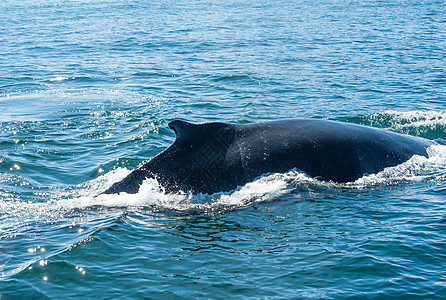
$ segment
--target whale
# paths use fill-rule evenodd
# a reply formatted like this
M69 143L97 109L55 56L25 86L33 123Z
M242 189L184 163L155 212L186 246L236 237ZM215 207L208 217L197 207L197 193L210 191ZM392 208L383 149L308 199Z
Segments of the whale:
M179 193L208 194L231 191L265 174L285 172L296 169L316 179L329 182L341 183L352 182L364 176L377 173L388 167L399 165L415 155L427 156L427 148L436 143L435 141L368 126L322 119L285 119L258 123L244 124L233 124L221 122L193 123L181 120L169 121L168 126L177 135L173 144L134 170L122 180L111 185L103 194L129 193L136 194L144 180L151 178L156 180L166 193Z

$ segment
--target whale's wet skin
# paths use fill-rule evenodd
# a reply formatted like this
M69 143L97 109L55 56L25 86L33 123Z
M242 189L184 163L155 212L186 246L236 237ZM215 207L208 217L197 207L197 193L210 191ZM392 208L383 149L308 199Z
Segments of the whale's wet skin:
M431 141L364 126L324 120L308 119L295 119L245 125L237 125L222 123L193 124L178 120L170 122L169 126L176 133L176 140L171 146L125 178L105 191L106 194L125 192L136 193L144 180L154 178L169 192L179 192L212 193L231 190L247 183L265 173L282 173L296 168L317 179L336 182L352 182L368 174L374 174L388 167L395 166L406 161L414 155L427 156L426 148L436 143Z

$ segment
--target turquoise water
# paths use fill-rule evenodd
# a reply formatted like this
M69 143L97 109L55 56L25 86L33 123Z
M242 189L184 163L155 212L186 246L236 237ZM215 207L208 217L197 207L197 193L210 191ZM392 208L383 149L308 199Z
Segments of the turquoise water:
M446 146L431 146L428 158L415 157L403 164L343 185L317 181L296 170L264 176L232 192L209 195L165 195L155 182L146 181L137 195L96 195L171 144L175 135L166 125L175 118L196 122L217 121L248 123L294 117L325 118L389 129L422 137L446 139L446 1L271 1L105 1L29 1L6 0L0 3L0 298L95 298L212 299L247 298L264 299L400 298L441 299L446 298Z

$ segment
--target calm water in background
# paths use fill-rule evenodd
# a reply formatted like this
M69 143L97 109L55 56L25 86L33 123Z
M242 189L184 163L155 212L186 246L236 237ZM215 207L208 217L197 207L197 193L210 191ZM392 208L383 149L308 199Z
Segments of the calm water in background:
M175 137L166 124L176 118L195 122L218 121L244 123L295 117L325 118L375 126L424 137L446 139L446 1L438 1L292 1L84 1L5 1L0 2L0 298L117 298L356 298L405 297L422 298L446 298L446 146L429 148L429 158L414 157L409 162L346 185L319 182L296 171L265 176L233 192L208 196L165 195L154 182L145 182L138 195L93 197L172 143Z

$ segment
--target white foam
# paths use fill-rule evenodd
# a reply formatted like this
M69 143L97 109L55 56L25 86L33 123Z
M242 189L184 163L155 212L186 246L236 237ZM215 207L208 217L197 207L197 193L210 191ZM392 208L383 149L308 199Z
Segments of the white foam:
M395 130L404 132L410 129L420 131L425 128L435 129L436 128L442 128L446 127L446 110L422 111L411 111L403 112L390 110L380 113L372 114L367 118L374 124L380 124L384 121L391 121L389 129L393 129Z
M107 186L114 182L122 179L130 173L130 170L123 168L119 168L116 170L108 173L95 179L86 183L82 184L75 188L66 190L56 189L53 192L43 193L35 192L36 196L47 198L50 199L46 202L35 202L18 200L12 197L4 200L0 200L0 216L21 217L32 217L49 216L74 209L80 209L98 205L101 203L95 204L93 195L95 195L105 190Z
M406 182L413 183L431 180L442 180L446 179L446 146L440 145L434 145L427 148L428 157L418 155L414 155L411 159L397 166L389 167L378 173L365 176L352 183L345 184L347 187L356 188L365 188L380 185L391 185Z
M68 77L60 76L56 77L55 77L48 79L52 82L59 82L63 81L68 80Z

